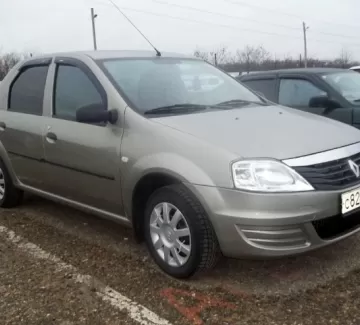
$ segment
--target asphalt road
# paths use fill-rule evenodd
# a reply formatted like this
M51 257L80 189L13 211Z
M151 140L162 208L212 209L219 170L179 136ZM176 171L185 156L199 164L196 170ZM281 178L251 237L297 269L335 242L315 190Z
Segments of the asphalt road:
M0 210L0 324L54 324L62 325L85 324L128 324L159 325L245 324L259 325L282 324L324 324L360 325L360 236L354 236L336 245L299 257L273 261L249 261L223 260L215 270L188 281L175 280L161 273L149 258L144 246L134 242L131 231L113 223L34 197L26 199L21 207L13 210Z

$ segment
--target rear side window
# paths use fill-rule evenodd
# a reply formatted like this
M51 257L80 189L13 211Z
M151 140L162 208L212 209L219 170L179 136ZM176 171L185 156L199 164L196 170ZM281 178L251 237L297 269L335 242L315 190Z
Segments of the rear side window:
M15 80L11 86L10 90L9 99L9 110L11 111L28 114L38 115L42 115L43 106L44 92L48 69L48 66L36 66L28 68L22 72L20 74Z
M276 95L276 80L274 79L258 79L256 80L248 80L242 81L242 82L253 90L261 93L268 99L272 101L276 101L277 100Z
M96 104L102 104L103 102L101 95L95 86L86 74L78 67L65 65L58 65L55 86L55 90L53 114L57 117L66 119L75 120L76 118L76 111L81 107Z

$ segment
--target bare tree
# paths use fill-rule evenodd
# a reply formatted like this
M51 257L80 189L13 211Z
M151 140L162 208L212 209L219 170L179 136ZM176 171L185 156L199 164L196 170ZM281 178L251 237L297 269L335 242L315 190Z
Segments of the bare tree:
M11 53L0 54L0 80L2 80L5 76L10 70L10 69L20 61L29 56L30 55L25 54L21 54L14 52L9 52Z
M196 49L193 53L194 56L206 61L209 61L210 53L209 53L205 51L201 51L200 49Z
M203 51L199 49L196 49L193 54L195 56L204 60L212 63L215 65L223 65L232 61L233 60L232 55L229 50L225 47L221 47L217 48L209 52Z
M339 65L343 68L347 67L350 65L352 56L351 53L344 48L343 47L338 58L336 58L334 62Z
M215 51L210 52L210 54L213 60L213 63L216 65L222 65L228 63L231 59L231 54L228 50L227 47L220 47L220 48L213 50Z
M271 57L270 53L262 46L258 46L256 47L247 45L243 50L238 50L236 54L237 54L237 60L238 62L246 65L246 71L248 72L253 68L255 68L265 62L266 61L270 61Z

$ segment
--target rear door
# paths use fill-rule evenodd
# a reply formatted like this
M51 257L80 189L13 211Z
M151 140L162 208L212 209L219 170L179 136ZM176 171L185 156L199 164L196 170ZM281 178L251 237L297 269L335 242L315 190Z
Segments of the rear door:
M310 98L318 96L328 96L329 98L333 97L332 90L323 83L318 80L317 76L309 75L300 75L296 74L292 75L288 74L279 75L279 97L278 101L280 105L287 106L306 111L312 113L325 116L348 124L352 124L352 109L340 107L337 109L327 112L325 107L309 107Z
M277 82L276 76L274 73L273 75L259 76L249 77L245 79L240 81L251 89L266 97L269 100L276 103L278 99Z
M4 146L10 158L13 167L17 176L21 183L39 189L43 189L44 173L44 155L42 139L44 128L43 108L44 102L44 94L48 75L49 65L52 59L48 59L32 60L21 66L14 76L14 78L6 79L1 87L6 87L7 93L7 104L6 110L0 110L0 140Z

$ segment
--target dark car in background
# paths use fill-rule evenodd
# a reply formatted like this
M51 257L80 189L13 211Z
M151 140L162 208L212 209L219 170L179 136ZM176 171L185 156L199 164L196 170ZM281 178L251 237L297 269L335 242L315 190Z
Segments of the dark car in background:
M272 71L255 72L250 74L242 75L237 78L239 81L262 95L272 102L332 118L354 126L360 129L360 74L351 70L326 68L304 68L300 69L291 69Z

